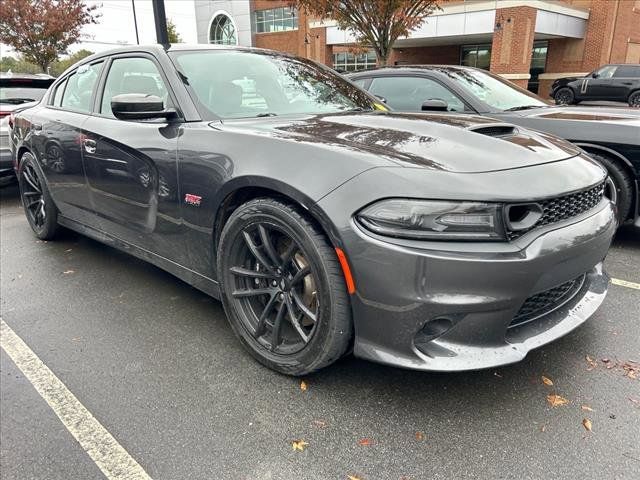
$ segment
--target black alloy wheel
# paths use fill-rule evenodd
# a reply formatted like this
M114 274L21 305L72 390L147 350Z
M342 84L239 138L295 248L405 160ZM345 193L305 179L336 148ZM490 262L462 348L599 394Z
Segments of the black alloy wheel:
M629 217L631 212L633 199L633 181L631 176L621 165L619 160L615 160L601 153L596 153L589 150L587 153L601 164L607 171L613 187L616 191L608 197L613 198L617 210L618 222L621 225Z
M555 103L558 105L572 105L575 101L575 96L572 90L567 87L563 87L558 90L554 95Z
M270 199L258 199L244 204L233 213L222 232L218 257L218 269L225 309L234 330L253 356L271 368L286 374L302 375L323 367L339 358L347 349L351 334L351 318L345 284L335 252L315 226L292 206Z
M26 153L22 156L18 176L21 198L27 219L32 229L38 238L45 240L53 238L57 230L57 210L50 196L35 158L31 153Z
M635 108L640 108L640 91L636 91L631 93L628 99L628 103L630 107Z

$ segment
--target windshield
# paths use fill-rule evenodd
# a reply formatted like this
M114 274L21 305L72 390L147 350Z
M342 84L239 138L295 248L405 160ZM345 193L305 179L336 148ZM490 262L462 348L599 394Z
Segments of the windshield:
M467 69L443 69L442 73L446 74L480 100L492 107L501 110L515 110L530 107L540 107L549 106L542 99L534 94L515 85L497 76L484 71Z
M186 78L192 94L205 120L220 118L240 118L297 114L317 114L359 110L374 110L374 101L368 95L338 75L307 60L269 53L234 50L209 50L172 52L172 58Z
M9 104L18 104L35 101L39 101L43 97L47 90L46 88L31 88L17 87L3 86L0 89L0 103Z

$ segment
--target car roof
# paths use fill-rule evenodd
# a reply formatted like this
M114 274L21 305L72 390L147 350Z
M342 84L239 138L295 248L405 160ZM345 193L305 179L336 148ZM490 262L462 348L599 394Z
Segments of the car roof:
M8 72L0 72L0 79L5 80L15 79L16 80L53 80L56 78L46 74L42 73L38 74L18 73Z
M430 71L439 73L443 73L448 71L452 72L463 71L476 71L478 70L486 72L487 71L478 68L458 65L423 65L418 64L414 65L398 65L378 67L371 69L348 73L347 76L361 75L374 72L406 71L416 72L423 71Z

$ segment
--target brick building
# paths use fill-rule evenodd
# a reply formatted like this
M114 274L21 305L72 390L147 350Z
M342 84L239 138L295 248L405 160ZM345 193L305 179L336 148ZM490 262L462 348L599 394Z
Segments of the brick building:
M449 0L417 30L397 41L388 62L395 64L462 64L487 69L546 96L553 79L565 76L585 75L605 63L640 63L640 0ZM341 30L332 21L312 18L289 7L287 1L273 0L195 0L198 42L236 44L285 51L316 60L340 70L355 70L375 67L375 55L372 51L354 54L351 50L354 39L350 32Z

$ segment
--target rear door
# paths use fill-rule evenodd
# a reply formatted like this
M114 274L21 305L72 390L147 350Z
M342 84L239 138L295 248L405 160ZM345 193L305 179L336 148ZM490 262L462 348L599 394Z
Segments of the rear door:
M101 92L96 100L95 113L84 125L86 133L82 154L94 210L101 220L104 230L120 239L171 259L176 249L169 235L179 229L177 170L177 139L181 126L180 121L167 119L127 121L116 119L111 110L111 99L116 95L128 93L152 94L162 98L166 107L175 105L174 98L167 88L168 83L153 57L141 53L123 55L112 58L108 66Z
M53 199L61 214L66 217L93 227L98 225L91 212L91 206L82 161L81 151L84 139L82 128L91 111L96 92L96 87L104 65L104 59L90 64L82 65L55 84L48 100L48 104L35 109L31 119L31 145L39 161L47 180L47 184Z
M637 87L640 82L640 65L619 65L612 77L616 100L626 102L628 97L632 90Z

